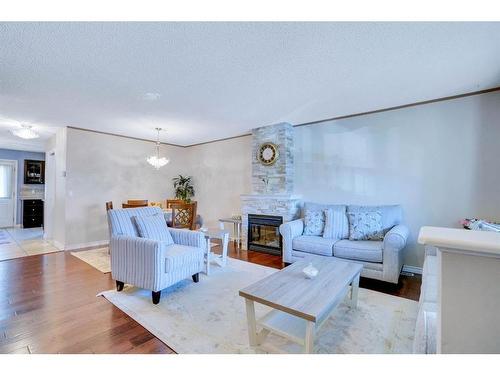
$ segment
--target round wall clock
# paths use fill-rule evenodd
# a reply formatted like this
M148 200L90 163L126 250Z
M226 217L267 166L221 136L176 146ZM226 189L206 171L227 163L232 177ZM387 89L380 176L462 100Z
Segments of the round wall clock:
M258 160L264 165L271 165L275 163L279 156L279 152L278 147L276 144L269 142L265 143L263 143L259 148L257 156Z

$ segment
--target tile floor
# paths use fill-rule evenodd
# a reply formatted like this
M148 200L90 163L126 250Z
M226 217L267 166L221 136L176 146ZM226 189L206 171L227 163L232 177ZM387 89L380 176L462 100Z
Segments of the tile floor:
M31 228L27 229L19 228L4 228L0 230L0 261L28 256L55 252L60 251L49 242L43 239L43 232L41 228Z

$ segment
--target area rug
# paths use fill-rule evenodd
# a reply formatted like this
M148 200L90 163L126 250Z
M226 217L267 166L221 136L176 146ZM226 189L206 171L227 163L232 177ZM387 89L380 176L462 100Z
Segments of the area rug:
M161 302L154 306L151 301L151 292L128 286L121 292L110 290L100 294L135 320L171 348L178 353L301 353L301 347L270 333L261 347L249 348L244 301L237 293L240 289L276 271L270 268L230 258L225 268L214 266L209 277L201 273L200 282L196 284L190 280L186 280L162 292ZM344 303L340 304L332 315L324 324L316 335L315 346L315 353L411 353L413 336L417 313L417 302L360 288L357 309L352 310ZM257 318L267 312L267 307L256 304Z
M108 253L108 246L103 248L73 252L70 254L78 258L87 263L98 270L104 273L108 273L111 272L110 257Z

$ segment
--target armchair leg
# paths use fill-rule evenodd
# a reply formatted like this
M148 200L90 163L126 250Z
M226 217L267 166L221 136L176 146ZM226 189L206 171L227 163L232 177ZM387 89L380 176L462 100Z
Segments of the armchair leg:
M152 301L154 305L155 303L155 305L159 303L160 302L161 292L162 291L152 291Z
M116 285L117 291L122 291L124 287L124 282L118 281L116 281Z
M195 273L197 274L192 275L192 278L195 283L198 283L199 281L199 273Z

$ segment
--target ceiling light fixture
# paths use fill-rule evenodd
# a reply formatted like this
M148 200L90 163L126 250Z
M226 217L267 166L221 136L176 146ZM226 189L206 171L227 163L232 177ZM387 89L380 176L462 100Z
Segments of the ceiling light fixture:
M151 92L147 92L149 93L145 93L142 97L143 100L148 101L156 101L160 99L161 95L162 94Z
M39 138L39 134L32 129L32 126L28 125L21 125L21 128L13 130L12 129L12 134L13 134L18 137L25 139L32 139Z
M157 169L159 169L169 163L169 159L167 159L164 157L160 157L160 134L161 128L155 128L157 131L156 151L156 155L152 155L146 159L148 163Z

